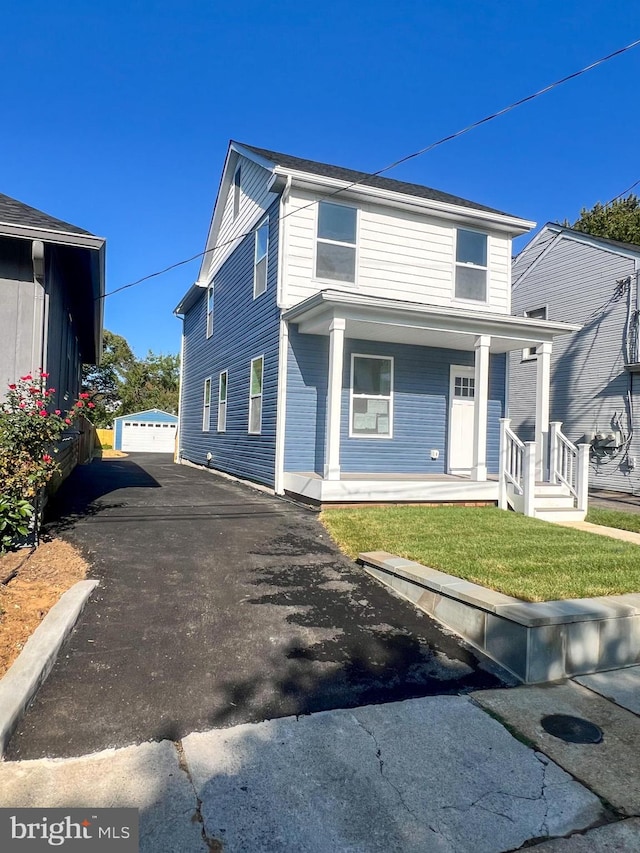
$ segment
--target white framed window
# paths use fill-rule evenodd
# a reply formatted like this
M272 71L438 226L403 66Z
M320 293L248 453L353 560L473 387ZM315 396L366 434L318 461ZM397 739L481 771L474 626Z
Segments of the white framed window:
M248 430L249 434L261 434L262 418L263 375L264 356L260 356L251 361L250 374L250 384L249 407Z
M547 320L547 306L542 306L534 309L525 310L524 315L526 318ZM522 358L524 360L536 359L537 349L535 346L523 349Z
M214 288L212 284L207 288L206 301L206 337L209 338L212 336L213 332L214 306Z
M393 438L393 383L394 361L393 357L353 354L351 361L350 424L350 437L384 438Z
M483 302L487 302L487 247L488 239L486 234L480 232L463 229L457 229L456 236L455 296L455 298Z
M233 187L233 220L235 221L239 214L241 198L241 167L239 164L234 172Z
M453 391L454 398L459 399L473 400L475 397L475 377L472 375L462 375L458 374L454 376Z
M203 431L208 432L210 428L211 392L211 377L205 379L204 385L203 404L203 422L202 427Z
M254 285L254 291L253 295L255 299L266 291L267 287L268 242L269 238L269 222L267 218L264 223L259 226L255 233Z
M228 370L220 372L219 379L218 412L217 427L217 432L225 432L226 430L227 393L228 377Z
M357 209L345 205L324 201L318 203L318 213L315 274L316 278L355 283L356 257Z

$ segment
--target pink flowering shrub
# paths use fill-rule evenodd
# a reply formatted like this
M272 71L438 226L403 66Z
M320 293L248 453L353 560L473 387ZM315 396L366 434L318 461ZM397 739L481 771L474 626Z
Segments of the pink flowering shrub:
M51 411L49 406L56 389L47 388L48 373L39 372L35 378L28 373L17 382L9 385L5 400L0 406L0 552L7 549L12 538L16 533L24 535L20 526L14 520L22 516L23 521L33 516L39 493L58 469L55 459L56 443L86 403L84 399L75 403L66 414L60 410Z

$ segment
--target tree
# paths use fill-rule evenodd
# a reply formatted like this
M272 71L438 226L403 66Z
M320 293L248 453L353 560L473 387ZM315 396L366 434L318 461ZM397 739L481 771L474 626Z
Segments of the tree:
M110 427L114 417L153 408L157 408L176 414L178 409L179 385L179 355L154 354L151 350L144 359L137 359L125 338L106 330L103 337L103 354L100 366L84 366L83 371L83 391L88 392L95 407L91 412L91 418L97 427Z
M92 411L91 419L97 427L108 427L119 410L121 405L122 388L126 381L127 373L135 363L135 357L126 339L108 330L104 330L102 356L100 365L83 365L83 391L88 392L95 407Z
M579 218L569 227L599 237L604 237L624 242L640 245L640 199L633 193L624 198L616 200L606 206L598 202L589 210L583 208ZM565 221L565 227L569 222Z
M125 381L121 389L121 400L120 415L153 408L154 407L177 415L179 391L179 355L155 354L150 350L145 359L135 361L127 370Z

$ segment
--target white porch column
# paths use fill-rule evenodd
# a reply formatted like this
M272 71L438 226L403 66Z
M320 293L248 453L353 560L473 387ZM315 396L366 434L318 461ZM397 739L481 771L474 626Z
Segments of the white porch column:
M326 438L324 476L326 480L340 480L340 441L341 407L344 342L345 320L342 318L334 318L330 324L329 347L329 361L326 430Z
M536 449L536 477L540 480L545 480L549 449L549 412L550 390L550 367L552 347L551 341L536 345L537 370L536 383L535 437Z
M489 357L491 337L486 335L476 337L475 346L475 378L473 460L472 479L476 481L486 481L487 477L486 455L487 423L489 387Z

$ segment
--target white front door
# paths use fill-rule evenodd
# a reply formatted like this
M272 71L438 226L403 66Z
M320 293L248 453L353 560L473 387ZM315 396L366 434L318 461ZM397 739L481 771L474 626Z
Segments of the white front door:
M473 436L474 424L475 372L473 367L466 367L451 365L450 372L449 433L448 456L448 471L453 474L470 474L473 464Z

